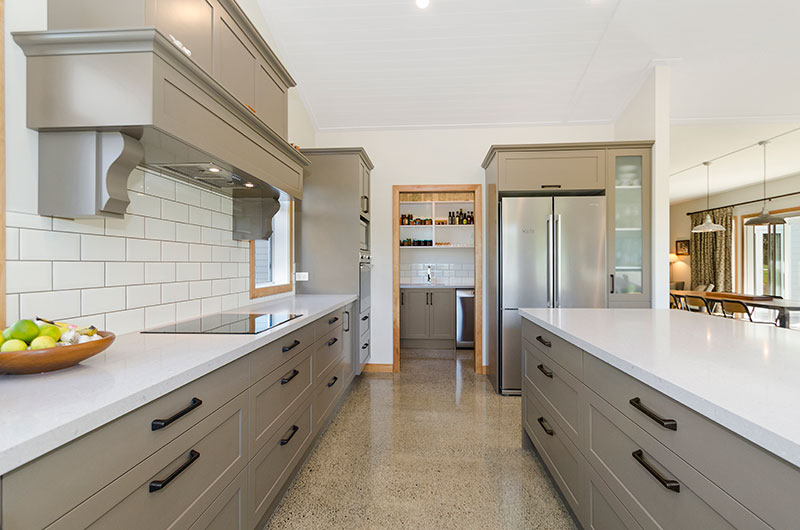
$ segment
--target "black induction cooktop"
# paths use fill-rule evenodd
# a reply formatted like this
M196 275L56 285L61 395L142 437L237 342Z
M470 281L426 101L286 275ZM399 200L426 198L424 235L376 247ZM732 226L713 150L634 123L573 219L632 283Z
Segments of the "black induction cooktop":
M142 333L185 334L256 334L278 326L303 315L300 314L282 313L271 314L249 313L222 313L209 315L196 319L142 331Z

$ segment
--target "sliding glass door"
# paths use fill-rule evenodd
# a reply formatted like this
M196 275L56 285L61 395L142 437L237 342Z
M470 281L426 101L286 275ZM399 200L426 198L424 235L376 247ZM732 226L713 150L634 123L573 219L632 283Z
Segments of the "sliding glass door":
M785 218L787 223L782 225L744 226L744 291L751 294L780 296L789 299L800 298L800 215Z

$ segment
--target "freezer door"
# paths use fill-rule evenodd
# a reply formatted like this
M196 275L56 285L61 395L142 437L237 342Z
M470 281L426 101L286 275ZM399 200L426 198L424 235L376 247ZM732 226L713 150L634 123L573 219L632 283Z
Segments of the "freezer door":
M521 317L517 310L502 310L502 356L500 360L500 392L503 394L519 394L521 391L522 371L521 354Z
M548 231L549 221L552 217L552 197L532 197L530 198L502 198L501 203L501 240L500 257L502 289L501 294L502 308L517 308L548 307Z
M607 308L606 269L606 199L603 195L589 197L555 197L555 295L556 307L570 308Z

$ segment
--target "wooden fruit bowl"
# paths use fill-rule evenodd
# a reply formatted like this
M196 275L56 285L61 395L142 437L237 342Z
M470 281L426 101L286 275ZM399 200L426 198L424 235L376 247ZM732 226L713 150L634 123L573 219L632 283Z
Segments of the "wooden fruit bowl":
M52 348L0 353L0 374L31 374L54 371L73 366L107 349L115 340L115 333L104 331L97 332L103 339L67 346L57 346Z

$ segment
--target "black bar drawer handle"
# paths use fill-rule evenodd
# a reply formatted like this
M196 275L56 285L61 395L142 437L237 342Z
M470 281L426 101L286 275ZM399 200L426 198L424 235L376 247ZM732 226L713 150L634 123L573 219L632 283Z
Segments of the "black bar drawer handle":
M632 452L633 458L640 464L669 491L680 492L680 485L678 481L666 478L646 460L641 449Z
M337 338L333 337L335 338L330 339L327 343L328 346L332 346L333 345L337 342L338 342L338 338Z
M191 450L187 461L169 475L169 476L162 480L154 480L149 483L149 492L152 493L160 490L164 488L173 480L195 462L200 457L200 453L194 450Z
M285 353L293 349L299 345L300 345L300 341L298 340L294 340L292 344L288 346L284 346L282 349L282 352Z
M162 429L203 404L203 402L199 398L193 397L189 406L170 417L165 419L156 419L151 422L151 430L154 431Z
M544 189L553 188L558 189L562 187L561 185L555 184L544 184L546 185L541 185L541 188Z
M280 380L281 385L287 384L288 383L293 379L301 372L297 371L299 370L293 369L290 374L291 375L285 376Z
M331 325L337 322L339 319L338 317L334 317L328 321L328 324Z
M661 417L653 411L641 403L639 396L629 400L629 402L632 406L646 415L664 428L676 431L677 429L677 421L673 419L666 419Z
M367 349L369 347L369 343L364 343L361 348L363 351L363 349Z
M327 385L329 388L335 385L338 380L338 377L336 376L335 375Z
M541 335L536 337L536 340L548 348L552 346L552 343L548 340L544 339Z
M289 433L287 437L281 439L280 441L280 445L283 446L289 443L299 429L298 425L293 425L290 430L291 432Z
M542 364L539 364L537 367L540 372L541 372L547 377L552 379L553 377L553 372L547 368Z
M367 321L369 319L369 315L367 315L361 318L362 321Z
M540 425L548 436L552 436L554 435L554 431L550 428L548 423L547 420L546 421L544 417L539 417L537 420Z

